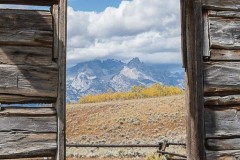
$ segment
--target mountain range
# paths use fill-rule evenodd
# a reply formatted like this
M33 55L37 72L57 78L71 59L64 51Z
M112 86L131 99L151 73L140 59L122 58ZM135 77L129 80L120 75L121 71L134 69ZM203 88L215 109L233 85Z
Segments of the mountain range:
M177 86L184 89L184 71L180 64L146 64L141 62L139 58L134 58L127 63L117 60L113 59L103 60L94 60L86 62L79 63L76 65L67 69L67 102L74 102L78 101L81 96L89 94L94 94L106 92L110 90L113 91L127 91L133 86L138 85L147 86L151 85L155 83L159 83L163 85L173 86Z

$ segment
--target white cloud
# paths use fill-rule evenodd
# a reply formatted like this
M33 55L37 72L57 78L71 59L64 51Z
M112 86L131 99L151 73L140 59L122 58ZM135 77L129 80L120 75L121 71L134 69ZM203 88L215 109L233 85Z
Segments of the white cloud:
M180 54L180 19L179 15L180 11L179 6L179 0L172 0L168 1L164 0L134 0L132 1L122 1L119 7L117 8L110 7L99 13L93 12L88 12L74 11L72 7L68 7L68 64L74 64L80 61L92 60L98 58L102 59L109 58L117 58L123 60L128 60L134 57L139 57L142 61L157 63L181 63Z

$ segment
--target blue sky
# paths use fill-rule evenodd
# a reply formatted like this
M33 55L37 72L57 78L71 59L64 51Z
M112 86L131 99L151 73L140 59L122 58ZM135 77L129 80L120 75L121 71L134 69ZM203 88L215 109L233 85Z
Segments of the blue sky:
M72 7L76 10L87 11L93 11L100 12L104 10L106 10L104 9L110 6L114 7L118 7L121 1L122 0L69 0L68 3L68 5Z

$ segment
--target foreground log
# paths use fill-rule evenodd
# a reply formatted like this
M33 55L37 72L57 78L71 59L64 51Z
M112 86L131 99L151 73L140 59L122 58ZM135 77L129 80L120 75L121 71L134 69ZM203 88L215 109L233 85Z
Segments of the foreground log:
M221 151L222 150L240 150L240 138L232 138L230 139L209 139L205 142L207 142L206 144L208 149L211 150Z
M9 64L22 65L26 64L31 65L51 65L52 63L52 50L51 48L41 47L32 47L20 46L22 47L14 46L10 46L6 47L0 47L0 64Z
M240 62L205 62L204 65L204 89L205 95L221 95L238 94L240 91Z
M213 110L209 109L205 109L205 124L206 138L229 138L235 136L239 136L240 134L240 121L239 123L240 115L240 111L233 109L218 111Z
M230 150L228 151L206 151L206 159L209 160L238 160L240 156L240 150Z
M0 111L0 155L0 159L13 159L21 157L21 158L28 157L26 158L33 157L48 157L54 156L57 148L57 142L56 144L57 136L57 121L56 112L55 108L28 108L6 107L2 107Z
M210 43L210 48L225 49L233 49L237 50L240 49L240 39L238 38L240 35L239 29L240 27L240 18L231 18L213 17L209 17L209 21L210 25L209 27Z
M0 65L0 99L0 103L5 103L12 102L18 103L17 99L13 99L14 96L23 96L26 102L30 102L35 101L33 97L37 97L44 100L45 99L49 100L52 99L56 99L57 95L58 83L57 85L58 79L58 67L54 64L50 66L37 66L19 65L15 66L11 65ZM1 97L2 95L3 97L2 99Z
M240 95L230 95L228 96L216 96L204 97L204 102L205 106L220 106L235 105L240 105Z
M210 52L210 60L219 61L240 61L240 51L238 50L230 50L216 49L212 49Z

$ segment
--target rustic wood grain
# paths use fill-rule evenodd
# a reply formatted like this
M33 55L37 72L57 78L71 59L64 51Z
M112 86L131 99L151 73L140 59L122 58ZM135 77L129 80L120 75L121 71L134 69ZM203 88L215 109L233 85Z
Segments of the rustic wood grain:
M207 9L211 9L224 10L240 10L240 1L238 0L202 0L203 7Z
M51 31L32 30L30 29L26 30L22 29L18 30L7 30L3 28L4 29L0 29L0 43L1 47L4 46L8 45L15 46L38 46L52 48L53 46L53 32Z
M205 58L209 58L210 57L210 53L209 44L210 43L209 40L209 28L208 17L208 13L209 12L205 11L203 13L203 21L204 29L203 33L204 31L203 42L204 42L203 45L203 55Z
M59 36L59 40L58 43L54 43L54 45L58 44L58 59L59 71L58 96L56 101L55 106L57 110L58 120L58 141L57 139L58 145L58 149L55 156L57 160L67 159L66 158L66 56L67 36L67 0L60 0L59 7L59 15L58 19L59 23L58 28L59 26L59 31L58 29L59 34L55 34L55 36ZM56 39L56 38L57 37L53 38Z
M203 103L207 106L220 106L235 105L240 105L240 95L229 95L227 96L216 96L204 97L204 99L205 103Z
M45 6L52 6L50 5L55 4L59 2L59 0L0 0L0 4L10 4L25 5L30 5Z
M209 27L210 39L210 46L211 48L220 49L233 49L237 50L240 49L240 38L239 40L240 34L240 18L229 18L213 17L209 17L209 21L210 25Z
M55 152L56 152L57 146L56 141L57 135L56 133L42 134L33 134L17 132L13 133L7 132L0 132L0 159L12 159L23 158L28 157L26 158L33 157L43 157L54 156Z
M215 49L211 49L211 55L210 60L219 61L240 61L240 50L231 50Z
M58 58L59 52L59 5L53 5L52 8L53 19L54 35L54 46L53 50L54 50L53 54L53 58L56 59Z
M52 97L34 97L34 95L30 96L17 95L9 94L0 94L0 99L2 104L3 103L7 104L14 103L20 104L27 103L51 103L55 102L56 98Z
M186 94L188 99L186 103L188 118L187 123L188 121L187 128L187 155L188 159L201 160L205 159L205 150L204 142L205 138L204 129L204 123L203 118L204 114L203 95L203 74L202 70L203 56L203 27L202 6L200 0L186 0L185 2L186 10L186 14L181 16L186 17L186 29L185 27L186 32L187 60L187 69L186 69L188 89Z
M187 42L186 27L186 16L185 18L186 12L186 2L183 0L180 1L181 11L181 42L182 60L183 68L185 68L186 70L187 66Z
M0 119L0 132L6 132L19 131L31 133L56 133L57 131L57 127L56 116L35 117L25 116L18 116L14 117L10 116L1 116Z
M237 109L232 109L221 111L217 111L209 109L205 109L205 125L206 137L209 138L215 138L219 137L222 138L226 138L234 136L239 136L240 134L240 121L239 123L240 115L240 111L236 110Z
M221 17L236 18L240 18L240 12L238 11L208 11L208 15L212 17Z
M57 96L58 82L58 70L57 66L54 64L50 66L43 66L39 67L39 66L17 65L18 66L10 65L0 65L0 95L5 94L9 95L13 95L27 97L42 97L45 99L46 97L51 98L55 98L55 100ZM4 101L3 101L0 96L0 103L4 103Z
M10 30L34 30L49 31L53 31L53 26L52 24L53 22L51 13L48 11L28 10L7 9L0 9L0 18L1 16L0 23L0 29Z
M224 151L209 151L207 150L206 152L206 156L207 160L238 160L240 156L240 150L236 150Z
M10 64L21 65L25 64L34 65L51 65L52 63L52 50L51 48L39 47L34 47L16 46L1 46L0 44L0 64Z
M31 107L33 108L29 107L26 108L22 107L1 107L0 114L0 116L6 116L4 117L9 116L24 116L39 117L43 116L44 117L49 116L53 116L55 115L56 117L56 109L53 107L45 107L41 108L37 107Z
M207 148L210 150L218 151L225 150L240 150L240 138L233 138L229 139L207 139Z
M224 94L222 95L230 94L234 94L234 93L238 94L240 90L240 62L205 62L204 65L204 80L205 84L204 89L205 95Z

